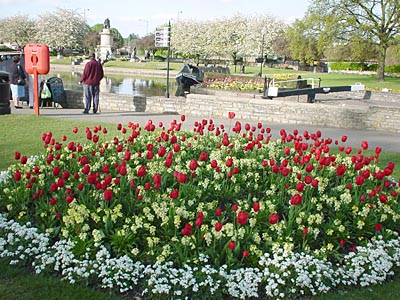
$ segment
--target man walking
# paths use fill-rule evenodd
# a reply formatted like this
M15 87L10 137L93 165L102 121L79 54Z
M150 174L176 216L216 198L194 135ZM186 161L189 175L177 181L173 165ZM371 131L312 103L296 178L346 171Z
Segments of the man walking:
M89 62L85 65L83 73L79 81L80 83L84 82L85 104L85 108L83 112L84 114L88 114L90 110L92 101L93 101L93 114L97 113L99 106L99 90L100 92L99 85L101 80L104 76L103 68L100 62L95 59L95 53L89 53Z

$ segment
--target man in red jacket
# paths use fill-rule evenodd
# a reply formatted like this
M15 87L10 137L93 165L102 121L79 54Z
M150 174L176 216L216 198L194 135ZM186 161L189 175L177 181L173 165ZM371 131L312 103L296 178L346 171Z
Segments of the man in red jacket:
M83 112L84 114L88 114L90 110L92 101L93 99L93 114L97 113L99 106L99 90L100 92L99 85L101 80L104 76L103 68L100 62L95 59L95 54L90 52L89 57L89 62L85 65L83 73L79 81L80 83L84 82L85 102L85 108Z

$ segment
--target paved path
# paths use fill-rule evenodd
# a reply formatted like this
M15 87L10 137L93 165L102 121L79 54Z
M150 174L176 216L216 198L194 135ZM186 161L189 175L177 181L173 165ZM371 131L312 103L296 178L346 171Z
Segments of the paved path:
M278 124L270 123L263 126L270 127L274 138L279 137L279 132L282 128L292 133L296 128L301 134L306 130L313 134L318 130L322 131L322 136L328 138L336 139L340 140L344 134L349 138L345 144L354 147L360 147L361 142L365 140L369 143L370 149L375 149L378 145L385 151L400 152L400 134L381 131L361 130L338 128L324 128L308 125ZM72 120L81 120L96 121L100 124L107 123L121 124L125 125L129 122L139 123L142 126L146 124L148 120L152 120L157 127L160 121L167 126L174 120L180 121L180 116L172 114L163 114L147 112L135 112L129 111L125 112L113 111L103 111L98 114L83 115L81 109L65 109L41 108L39 118L43 116L62 118ZM191 117L186 117L186 121L183 124L182 128L188 130L193 130L195 121L201 121L201 118ZM235 118L232 122L228 119L212 119L216 125L224 124L226 128L234 127ZM34 114L34 110L25 107L17 110L12 106L12 114ZM243 125L247 122L239 120ZM256 124L250 123L250 125L258 125Z

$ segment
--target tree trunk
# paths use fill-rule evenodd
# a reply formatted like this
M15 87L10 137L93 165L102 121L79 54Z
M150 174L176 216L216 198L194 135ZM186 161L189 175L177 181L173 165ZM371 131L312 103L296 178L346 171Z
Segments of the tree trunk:
M377 80L380 81L384 81L385 79L385 74L384 74L386 55L387 49L388 48L383 45L380 45L379 48L378 63L377 76Z

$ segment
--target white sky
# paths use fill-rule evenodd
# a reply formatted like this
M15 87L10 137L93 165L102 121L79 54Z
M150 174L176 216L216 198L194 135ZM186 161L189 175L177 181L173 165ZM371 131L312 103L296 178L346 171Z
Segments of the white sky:
M58 8L72 9L86 18L89 25L103 23L105 19L109 17L111 27L117 28L123 37L127 37L131 32L143 36L148 32L154 32L156 27L165 25L170 19L172 23L178 19L183 20L188 19L205 20L232 16L239 13L246 16L267 15L274 16L288 23L297 18L302 18L309 4L309 0L196 0L129 0L123 1L83 0L0 0L0 18L18 15L29 15L34 18L45 12L53 12Z

